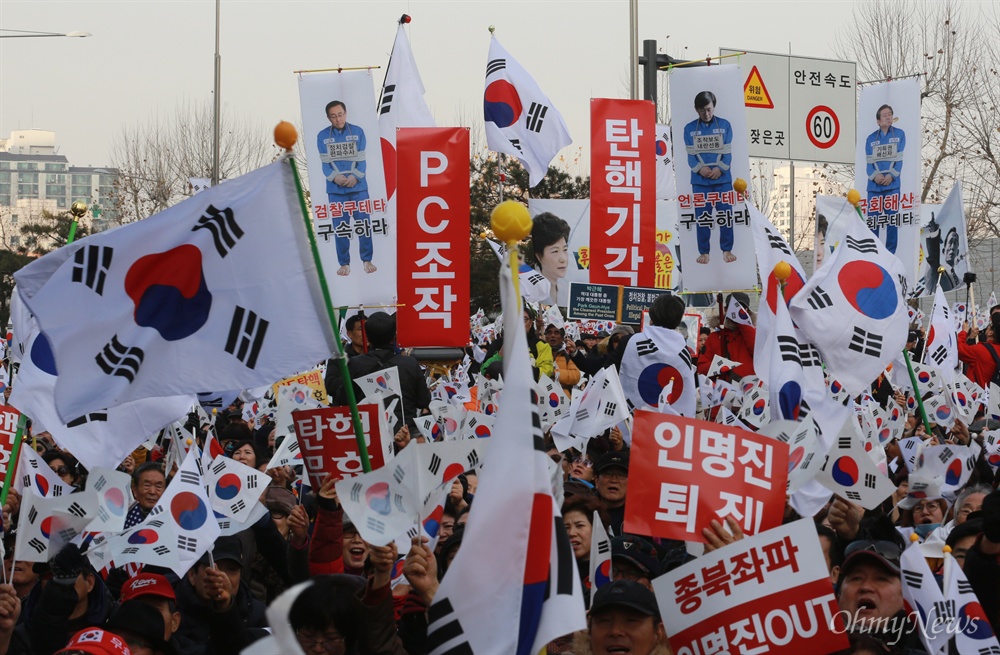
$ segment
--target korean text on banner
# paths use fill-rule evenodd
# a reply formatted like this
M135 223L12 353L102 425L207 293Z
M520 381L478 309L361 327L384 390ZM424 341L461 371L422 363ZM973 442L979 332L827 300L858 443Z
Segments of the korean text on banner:
M650 287L655 286L656 213L656 132L654 104L648 101L603 99L591 99L591 170L596 171L591 180L590 282L597 283Z
M11 457L18 420L20 412L12 406L4 406L0 408L0 485L2 485L11 469L12 464Z
M279 391L281 388L288 387L294 384L303 387L307 387L311 392L313 398L322 403L326 403L327 399L327 393L322 373L318 368L314 370L307 371L300 374L288 377L277 382L272 385L272 389L275 399L279 399Z
M811 520L802 519L709 553L654 580L653 587L671 646L678 655L704 653L708 643L723 647L717 652L788 654L835 652L849 645L845 626L836 601L818 537Z
M310 485L315 489L319 489L327 473L337 480L362 473L363 468L352 426L350 407L335 407L298 411L293 414L296 434L308 474ZM379 405L367 404L358 407L372 470L376 470L384 465L384 451L378 415Z
M399 344L407 346L465 346L469 340L470 274L470 254L468 243L470 224L470 208L468 200L470 161L469 133L467 128L405 128L398 131L396 140L398 168L397 212L399 233L397 274L400 306L397 315Z
M730 515L740 524L745 535L756 534L782 524L788 466L788 445L774 439L747 431L714 423L640 410L635 412L635 423L632 434L632 462L629 476L634 491L626 499L624 529L629 533L689 541L705 542L702 532L713 519L721 521Z
M387 195L379 123L371 69L364 70L306 74L298 77L303 131L303 150L307 158L312 220L319 252L331 294L341 306L355 307L391 303L395 295L396 273L396 234L394 225L387 218Z

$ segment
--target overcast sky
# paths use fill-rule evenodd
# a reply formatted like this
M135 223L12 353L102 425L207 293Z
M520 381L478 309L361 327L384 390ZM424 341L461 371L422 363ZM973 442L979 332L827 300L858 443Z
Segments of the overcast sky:
M532 74L565 117L575 144L561 153L570 161L589 140L589 97L627 97L629 0L542 0L368 1L222 0L222 101L227 108L248 113L268 128L284 118L299 123L299 104L295 70L376 65L384 67L375 77L380 83L401 13L413 16L409 32L430 105L440 126L457 125L461 116L481 123L483 83L491 24L505 47ZM123 126L147 121L158 112L170 115L179 103L212 102L215 0L129 0L107 1L1 0L0 28L59 32L90 31L92 38L0 39L0 136L31 127L55 131L60 150L74 165L109 165L110 143ZM833 58L836 34L850 24L854 1L639 1L639 39L657 38L661 50L677 57L717 56L720 47L784 53ZM571 171L586 172L586 164Z

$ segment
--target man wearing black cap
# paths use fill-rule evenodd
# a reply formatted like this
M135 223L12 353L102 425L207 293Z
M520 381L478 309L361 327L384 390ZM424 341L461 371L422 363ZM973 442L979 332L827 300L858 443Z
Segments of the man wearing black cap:
M741 363L730 373L726 373L718 376L728 381L733 381L732 375L737 379L755 374L753 363L753 356L756 332L753 326L736 323L729 318L725 318L722 328L709 335L705 343L704 354L698 358L697 374L706 375L716 354L727 359ZM728 308L730 299L734 299L750 313L750 304L748 294L741 292L733 292L726 297L725 302Z
M417 359L408 355L396 354L393 347L396 337L396 317L383 312L375 312L366 320L365 329L369 344L369 352L350 358L348 369L353 381L389 367L397 367L402 398L401 407L397 406L397 419L404 421L413 433L417 429L415 419L420 409L426 409L429 405L431 397L423 372ZM335 405L347 405L347 398L338 366L331 362L328 366L325 382L329 394L334 400ZM355 382L354 387L355 398L360 402L365 394Z
M639 583L648 589L652 591L651 580L659 576L661 572L661 565L655 548L648 540L633 535L617 536L611 539L612 565L613 580L631 580Z
M608 512L609 525L615 535L621 535L623 531L625 500L628 484L629 453L613 451L604 454L599 458L595 467L595 487Z
M906 648L905 652L923 652L918 627L905 611L900 574L900 546L895 542L880 540L859 540L849 545L845 552L846 558L841 568L837 586L837 598L848 632L868 635L887 645Z
M180 655L208 655L214 652L210 644L223 642L234 645L237 650L266 635L266 608L261 602L253 598L246 583L242 581L241 570L243 557L242 544L237 536L224 536L216 540L211 556L212 566L207 552L176 586L177 608L182 616L180 627L174 636Z
M654 593L637 582L629 580L615 580L601 587L595 594L588 617L591 650L594 655L606 655L625 652L635 655L650 655L666 639Z

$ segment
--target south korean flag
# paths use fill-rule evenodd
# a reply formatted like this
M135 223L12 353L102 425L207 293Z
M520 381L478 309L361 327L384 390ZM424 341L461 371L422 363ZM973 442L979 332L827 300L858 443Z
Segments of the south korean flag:
M621 372L621 382L626 398L633 409L659 409L661 394L668 385L672 385L667 401L679 415L690 417L695 415L697 398L695 382L695 374L686 342L682 336L674 330L650 325L640 333L629 339L622 359Z
M806 277L804 270L790 247L781 234L767 218L752 205L748 203L761 281L761 301L757 311L757 324L758 334L754 346L754 365L757 375L765 379L769 379L768 373L770 358L763 353L768 340L761 336L771 334L778 302L783 296L786 307L804 286ZM775 267L783 268L787 265L789 273L787 279L780 280L775 273Z
M906 271L899 259L889 252L860 219L843 217L848 222L847 232L829 259L794 297L789 306L792 320L821 353L830 373L853 395L861 394L883 371L897 352L901 351L907 338Z
M934 307L932 311L930 327L925 345L923 362L925 366L932 367L938 371L946 383L954 379L959 362L958 357L957 339L952 310L949 306L940 285L936 287Z
M526 70L508 53L494 36L491 40L486 71L484 106L487 144L489 149L516 157L520 160L529 173L529 186L536 186L545 177L550 162L560 150L573 142L560 113Z

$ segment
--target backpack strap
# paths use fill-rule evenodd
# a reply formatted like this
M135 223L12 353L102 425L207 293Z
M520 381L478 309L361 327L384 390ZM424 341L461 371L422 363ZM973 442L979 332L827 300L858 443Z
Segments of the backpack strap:
M1000 369L1000 357L992 345L991 343L985 342L983 344L986 348L990 354L994 361L998 369Z

